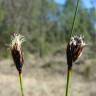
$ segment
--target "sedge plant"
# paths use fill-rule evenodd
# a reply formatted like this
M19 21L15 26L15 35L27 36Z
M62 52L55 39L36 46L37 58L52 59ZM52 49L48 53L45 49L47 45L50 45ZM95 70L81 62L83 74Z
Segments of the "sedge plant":
M68 67L67 76L67 81L66 92L65 96L68 96L69 90L69 86L70 82L69 84L70 80L70 79L72 71L72 66L75 61L81 56L83 49L86 45L82 36L75 36L71 38L69 43L68 43L66 52L67 56L67 63Z
M25 41L24 36L23 36L19 34L13 33L11 39L10 48L13 59L14 63L15 64L19 75L20 85L21 89L21 93L22 95L20 96L24 96L23 88L22 81L22 69L24 62L24 60L22 48L22 43Z
M77 57L80 57L82 53L82 51L85 46L86 45L84 41L84 37L82 36L76 36L72 37L73 32L75 23L75 21L77 13L80 0L77 0L77 3L75 12L73 20L72 25L71 31L68 44L67 47L66 53L67 57L67 63L68 67L67 74L67 80L66 91L65 96L68 96L69 94L68 95L69 91L69 85L72 72L72 66L74 62L79 58Z

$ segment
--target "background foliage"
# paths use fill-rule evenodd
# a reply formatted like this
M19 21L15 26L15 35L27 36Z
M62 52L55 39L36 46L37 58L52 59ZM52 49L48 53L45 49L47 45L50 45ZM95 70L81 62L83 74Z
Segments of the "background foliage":
M6 43L9 43L10 35L13 32L19 32L24 35L26 39L26 44L25 42L26 47L25 48L27 51L28 52L32 53L37 54L41 57L44 55L52 54L60 50L64 50L63 49L68 41L72 24L72 22L76 5L77 0L66 0L64 4L61 5L55 2L55 0L30 0L30 2L27 0L0 0L0 44L1 52L4 51L6 47ZM92 44L93 41L95 45L96 31L95 24L96 26L96 10L94 6L91 8L87 9L84 5L82 1L80 1L80 3L77 15L75 24L73 36L75 34L80 34L84 35L87 42Z

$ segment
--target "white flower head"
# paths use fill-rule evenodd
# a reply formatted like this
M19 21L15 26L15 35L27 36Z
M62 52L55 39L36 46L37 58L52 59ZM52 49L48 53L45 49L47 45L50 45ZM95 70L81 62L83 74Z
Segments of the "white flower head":
M72 44L76 46L77 45L79 45L83 47L87 44L84 42L84 36L80 35L80 36L75 35L77 36L71 37L70 44L71 45Z
M16 43L19 47L20 47L25 40L24 36L23 36L19 34L13 33L13 35L11 37L11 41L10 48L13 48Z
M71 61L71 63L74 62L81 56L83 49L86 45L86 43L84 41L84 37L82 36L74 36L74 38L73 36L67 46L67 52L66 50L67 56L67 61L69 65L70 66L71 66L70 63Z

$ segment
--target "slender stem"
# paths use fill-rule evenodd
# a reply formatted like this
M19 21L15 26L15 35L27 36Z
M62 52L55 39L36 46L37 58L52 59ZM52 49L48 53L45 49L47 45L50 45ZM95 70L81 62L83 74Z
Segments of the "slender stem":
M19 72L19 77L21 90L21 96L24 96L23 88L22 79L22 74L23 73Z
M73 19L71 30L70 36L69 37L69 41L73 33L75 22L76 17L78 9L79 4L79 0L77 0L77 3L74 16Z
M70 68L68 68L67 75L67 80L66 91L65 96L68 96L69 92L69 88L70 82L71 73L72 69Z

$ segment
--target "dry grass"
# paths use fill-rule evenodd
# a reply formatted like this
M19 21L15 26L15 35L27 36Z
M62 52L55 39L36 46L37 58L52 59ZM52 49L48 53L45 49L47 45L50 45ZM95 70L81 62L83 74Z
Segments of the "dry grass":
M64 96L66 84L66 75L67 67L65 62L65 66L63 63L64 63L63 57L59 59L56 59L60 57L54 57L54 61L52 58L53 57L42 60L38 59L32 56L29 56L30 60L28 59L26 60L25 65L23 71L24 81L23 79L24 87L25 96ZM90 78L88 77L87 81L85 77L86 77L85 70L87 65L85 64L83 68L82 65L82 64L78 66L76 65L74 68L74 70L72 80L72 89L71 91L72 95L70 96L96 96L96 92L95 88L96 84L96 73L95 69L92 64L91 66L90 64L93 63L95 64L96 60L95 59L93 60L87 60L84 62L82 63L89 63L90 69L91 67L89 74L90 72ZM0 96L19 96L20 94L19 86L20 88L20 86L18 82L18 77L17 79L18 74L17 71L13 65L12 61L11 61L8 59L4 60L1 60L0 65ZM49 66L44 66L47 65ZM53 65L50 65L51 64ZM14 73L11 73L12 72Z

